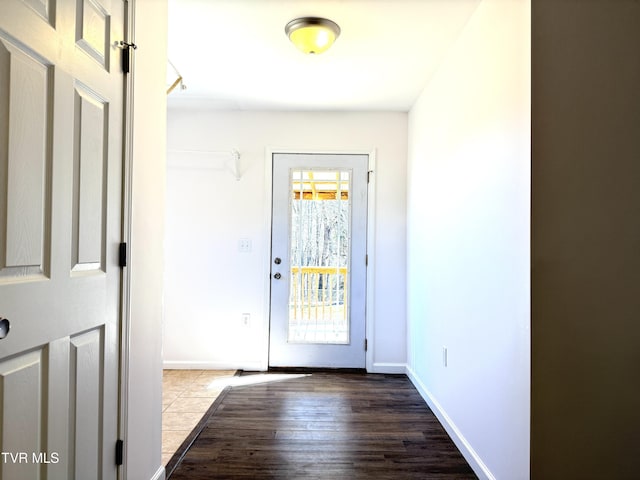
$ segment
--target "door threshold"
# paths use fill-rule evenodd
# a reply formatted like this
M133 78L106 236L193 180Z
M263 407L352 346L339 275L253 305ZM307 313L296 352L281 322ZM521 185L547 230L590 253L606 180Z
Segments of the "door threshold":
M365 368L341 368L319 367L273 367L268 367L268 372L279 373L334 373L357 374L366 374L367 372Z

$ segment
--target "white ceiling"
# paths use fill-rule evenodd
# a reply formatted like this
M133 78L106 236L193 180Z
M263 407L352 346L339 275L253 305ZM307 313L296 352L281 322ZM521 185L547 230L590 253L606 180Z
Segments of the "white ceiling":
M169 0L169 58L184 79L187 90L175 89L169 96L169 106L184 106L231 110L268 110L407 111L425 86L449 47L459 34L481 0ZM333 47L325 54L305 56L290 43L284 32L284 27L288 21L301 16L319 16L329 18L340 25L342 32Z

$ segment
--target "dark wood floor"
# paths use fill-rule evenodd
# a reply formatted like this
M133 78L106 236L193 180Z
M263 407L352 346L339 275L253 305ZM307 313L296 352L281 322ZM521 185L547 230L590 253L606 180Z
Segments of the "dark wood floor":
M229 479L241 478L252 479L347 479L358 478L400 480L409 479L473 479L477 478L417 391L405 376L333 373L314 373L310 375L246 386L235 386L224 393L200 434L171 475L170 480Z

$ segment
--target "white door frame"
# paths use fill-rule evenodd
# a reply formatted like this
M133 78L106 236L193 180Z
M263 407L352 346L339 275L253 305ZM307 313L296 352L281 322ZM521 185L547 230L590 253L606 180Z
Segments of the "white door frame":
M130 327L131 319L130 298L131 272L129 266L129 253L131 249L132 199L133 137L133 90L135 70L135 55L130 52L132 68L126 76L124 96L123 115L124 131L123 135L122 222L122 242L126 243L126 254L127 266L123 267L121 275L120 340L119 412L118 417L118 438L124 442L122 464L119 468L118 479L127 479L127 447L129 391L130 355ZM125 38L121 39L128 43L135 44L135 6L136 0L127 0L125 4L125 14L126 24L124 30Z
M271 267L271 239L273 172L273 154L325 154L334 155L345 154L368 155L368 162L369 180L367 190L368 199L367 206L367 231L366 235L368 263L366 277L366 296L365 335L368 346L366 353L366 371L373 372L375 323L374 301L375 297L375 196L376 190L375 173L376 153L375 149L357 149L331 150L300 148L284 148L266 147L265 152L265 187L263 239L265 247L263 254L264 301L262 326L264 343L261 365L263 370L268 370L270 293L271 283L270 275Z

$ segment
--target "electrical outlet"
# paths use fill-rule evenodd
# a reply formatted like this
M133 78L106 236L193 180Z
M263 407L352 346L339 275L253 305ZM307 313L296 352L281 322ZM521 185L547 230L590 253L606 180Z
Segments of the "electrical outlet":
M250 326L250 314L248 313L243 313L241 317L242 325L246 327Z
M446 346L443 346L443 351L442 349L443 355L442 359L443 361L443 366L446 367L448 366L448 350Z

